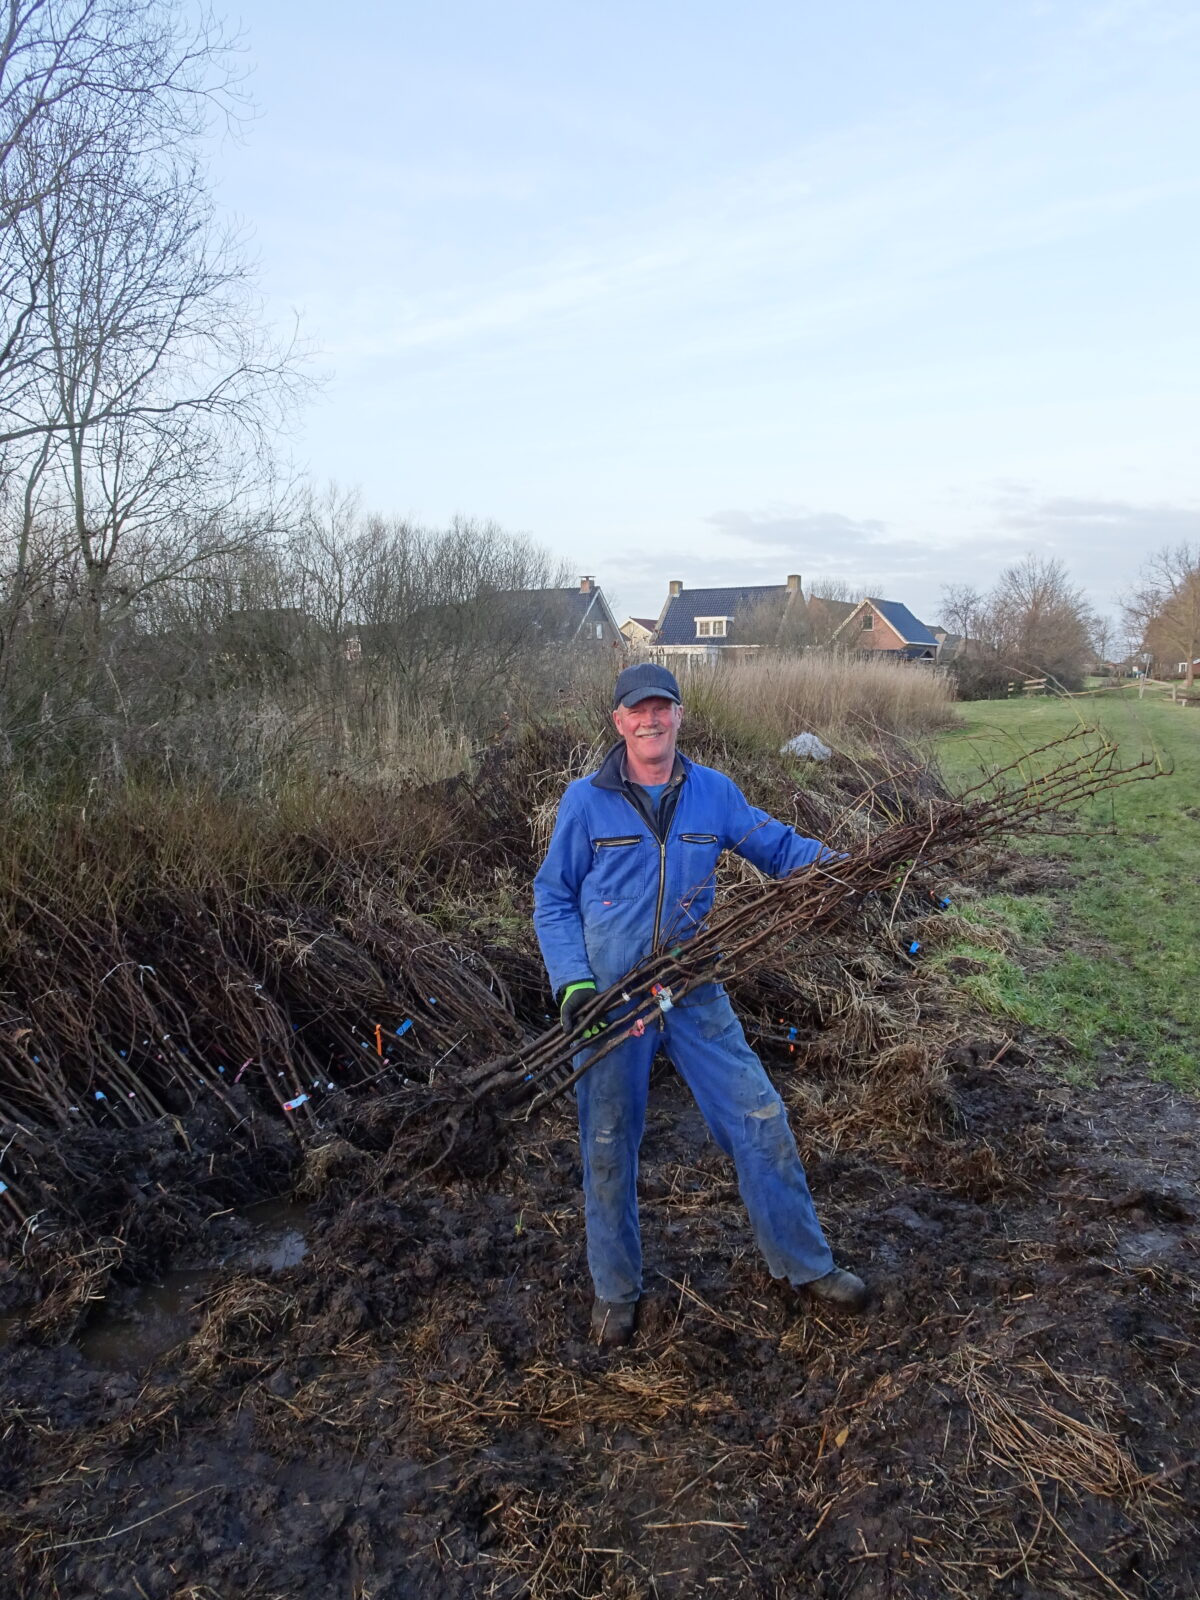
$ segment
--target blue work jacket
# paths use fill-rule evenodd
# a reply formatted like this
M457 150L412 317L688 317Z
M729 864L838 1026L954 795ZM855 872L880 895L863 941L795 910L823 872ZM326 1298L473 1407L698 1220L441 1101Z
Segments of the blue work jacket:
M548 852L534 879L534 926L555 997L570 983L593 979L602 991L619 979L661 942L679 943L698 932L713 905L716 866L722 851L733 850L772 878L782 878L818 859L837 860L837 854L750 804L727 775L679 756L655 817L647 796L626 778L623 741L613 748L595 774L572 782L563 794Z

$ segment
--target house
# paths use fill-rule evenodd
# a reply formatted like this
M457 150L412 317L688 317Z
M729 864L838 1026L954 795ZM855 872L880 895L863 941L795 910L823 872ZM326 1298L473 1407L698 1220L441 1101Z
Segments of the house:
M937 660L939 664L946 665L969 658L974 660L995 659L997 651L982 640L952 632L939 625L929 625L929 631L938 643Z
M833 634L833 643L838 646L866 653L887 653L913 661L934 663L938 658L939 642L932 631L900 603L873 598L863 598Z
M640 618L630 616L620 627L620 631L626 642L627 648L644 650L650 645L658 624L658 618Z
M456 650L471 648L504 660L530 648L574 646L586 643L624 654L625 643L611 610L593 577L583 577L578 587L529 590L494 590L464 595L458 600L415 605L412 609L382 622L362 622L341 640L341 657L351 667L383 661L436 660Z
M805 606L800 575L789 575L785 584L723 587L686 590L681 580L670 580L668 597L657 623L652 646L655 657L668 663L675 658L709 661L731 659L780 643L791 628L803 629Z
M828 645L839 627L855 610L857 602L838 600L810 594L807 601L806 614L806 626L807 642L814 646Z
M938 644L937 661L947 664L965 651L965 642L962 635L950 632L939 625L929 628Z
M626 640L594 576L581 576L578 588L562 588L528 591L506 597L510 601L516 600L528 614L527 625L547 643L574 644L598 644L622 650L626 649Z

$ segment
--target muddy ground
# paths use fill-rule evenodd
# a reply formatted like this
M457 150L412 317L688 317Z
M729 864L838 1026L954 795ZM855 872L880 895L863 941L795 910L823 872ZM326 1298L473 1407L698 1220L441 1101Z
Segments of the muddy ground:
M37 1329L19 1307L0 1357L5 1412L0 1467L0 1594L133 1600L415 1600L419 1597L948 1596L1191 1596L1200 1592L1197 1217L1196 1105L1120 1066L1087 1090L1066 1086L1017 1044L980 1034L922 1077L912 1139L881 1149L821 1114L828 1089L784 1056L773 1062L836 1253L871 1279L877 1303L869 1319L836 1319L771 1282L755 1257L732 1176L670 1068L658 1066L641 1184L647 1261L654 1274L635 1345L609 1354L590 1343L577 1153L569 1107L560 1105L514 1140L503 1168L485 1181L411 1184L388 1166L380 1119L351 1114L287 1178L312 1199L302 1225L308 1249L267 1260L246 1245L247 1219L219 1204L189 1246L173 1348L154 1356L129 1320L114 1340L111 1309ZM173 1144L194 1173L205 1165L204 1129L180 1127ZM904 1105L903 1063L892 1062L888 1103ZM272 1151L274 1188L288 1159Z

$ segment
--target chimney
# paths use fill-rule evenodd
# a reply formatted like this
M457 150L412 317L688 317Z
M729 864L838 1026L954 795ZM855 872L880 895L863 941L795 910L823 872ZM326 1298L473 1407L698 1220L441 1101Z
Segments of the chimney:
M580 577L580 592L586 594L591 593L594 581L594 576L590 575L586 575Z
M678 597L682 592L683 588L683 584L681 580L670 580L669 585L669 597Z
M787 575L787 588L790 593L798 593L801 589L801 576L798 574Z

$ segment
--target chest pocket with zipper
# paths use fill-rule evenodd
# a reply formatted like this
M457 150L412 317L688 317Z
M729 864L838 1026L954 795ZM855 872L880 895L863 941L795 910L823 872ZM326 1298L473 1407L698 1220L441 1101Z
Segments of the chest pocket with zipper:
M683 897L689 902L695 897L702 902L705 914L711 901L715 882L715 872L722 848L716 834L697 832L683 832L678 835L678 879Z
M647 864L651 848L649 840L641 834L593 838L593 864L586 883L587 897L603 904L640 899L646 891Z

